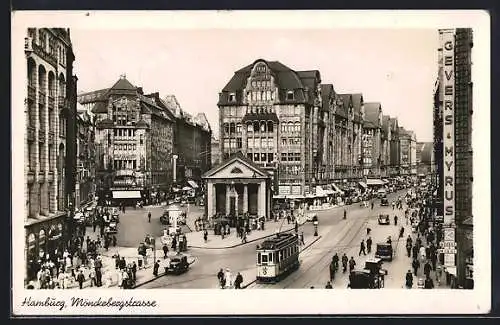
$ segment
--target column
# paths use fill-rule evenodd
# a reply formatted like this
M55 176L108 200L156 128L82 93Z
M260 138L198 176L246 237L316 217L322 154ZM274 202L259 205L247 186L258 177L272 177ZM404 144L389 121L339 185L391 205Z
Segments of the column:
M266 216L267 218L266 211L266 190L265 181L262 181L259 186L258 193L258 204L259 210L258 208L259 213L259 217L262 216Z
M244 184L243 201L243 211L244 213L248 212L248 184Z
M214 208L215 188L214 184L210 181L208 181L207 184L207 194L206 198L207 202L207 218L210 220L215 213Z
M230 187L227 183L226 185L226 189L225 204L226 209L225 213L226 215L229 214L230 210Z

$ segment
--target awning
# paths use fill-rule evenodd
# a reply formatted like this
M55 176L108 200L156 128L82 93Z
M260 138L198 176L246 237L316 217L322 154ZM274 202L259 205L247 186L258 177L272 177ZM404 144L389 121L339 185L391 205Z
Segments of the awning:
M335 194L335 189L334 191L331 185L326 185L324 186L323 187L324 192L328 195L332 195Z
M273 195L273 199L304 199L304 197L303 195L299 195L291 194L289 195Z
M327 195L327 194L324 189L320 186L316 186L316 196L319 197L326 197Z
M367 184L369 186L378 186L385 185L385 184L382 180L378 179L367 179L366 185Z
M343 192L336 184L333 183L331 184L334 190L340 194L344 194L344 190Z
M187 181L190 186L195 189L199 188L198 184L194 181L193 180L189 180Z
M367 188L367 184L364 182L360 182L362 181L358 182L358 184L362 187L366 189Z
M114 199L139 199L141 198L141 194L140 191L113 191L112 194Z

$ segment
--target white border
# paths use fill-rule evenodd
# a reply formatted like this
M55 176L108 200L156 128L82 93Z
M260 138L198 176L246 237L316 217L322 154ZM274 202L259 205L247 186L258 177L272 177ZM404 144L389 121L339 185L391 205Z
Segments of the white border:
M42 315L173 314L340 314L469 313L484 313L489 311L491 302L490 219L490 81L490 20L486 11L328 11L258 11L164 12L16 12L12 14L12 147L13 205L12 215L13 231L13 253L13 314L18 315ZM220 28L303 29L364 28L434 28L438 38L438 28L472 27L474 32L473 80L474 84L473 93L474 108L473 123L474 176L473 200L475 261L475 290L431 290L427 291L407 290L355 291L341 290L269 290L265 292L258 290L242 290L237 292L218 290L190 290L78 291L45 292L31 290L27 293L23 288L23 270L23 265L24 229L23 168L24 110L26 63L23 51L25 30L29 26L82 28L95 29L215 29ZM61 311L48 308L29 309L20 307L20 302L27 296L42 298L48 295L67 299L76 293L79 297L114 296L132 297L157 300L160 306L155 309L138 309L117 311L110 308L67 308ZM383 298L385 303L375 303ZM422 96L433 96L429 93Z

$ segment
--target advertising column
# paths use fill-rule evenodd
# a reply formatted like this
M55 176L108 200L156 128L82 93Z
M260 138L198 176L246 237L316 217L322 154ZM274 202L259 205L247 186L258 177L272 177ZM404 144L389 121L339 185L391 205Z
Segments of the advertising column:
M454 37L454 30L440 30L443 55L443 68L440 76L443 86L443 101L444 105L443 110L443 191L444 189L443 202L444 206L443 229L444 234L440 252L444 253L444 266L447 273L456 276L456 261L455 218L455 130L454 122L455 100L455 77L454 48L455 42Z

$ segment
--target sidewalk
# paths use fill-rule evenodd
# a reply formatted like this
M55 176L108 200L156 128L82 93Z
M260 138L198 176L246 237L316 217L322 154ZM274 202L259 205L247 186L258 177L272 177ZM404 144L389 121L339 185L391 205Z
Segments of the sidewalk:
M103 287L118 287L119 285L118 281L119 277L115 265L114 255L118 254L120 257L124 257L128 264L134 261L138 264L139 257L137 251L137 247L115 247L111 246L107 251L103 248L100 249L100 254L102 258L102 262L103 266L102 270L103 278L102 276ZM156 260L164 261L164 253L161 247L160 241L158 238L156 253L150 249L147 250L147 265L143 265L141 269L138 268L136 275L136 284L134 288L142 285L164 275L162 270L162 266L160 264L159 277L154 277L153 272L154 258L156 254ZM88 268L83 268L86 281L83 286L85 288L98 288L96 287L90 287L89 270ZM98 232L94 233L91 231L87 231L87 235L92 239L96 239ZM189 265L195 263L195 258L186 253L182 253L188 256ZM168 258L171 258L177 254L169 249ZM75 282L69 289L78 288L78 283Z
M190 248L213 249L220 249L233 248L244 244L241 239L237 237L236 230L232 227L229 235L224 236L224 240L220 235L214 235L212 230L208 230L208 239L206 244L203 237L203 231L193 232L185 234L187 239L188 247ZM281 232L289 231L294 229L295 224L288 224L286 220L281 219L276 222L274 220L265 222L264 230L252 230L247 236L247 243L252 242L275 235L281 228ZM299 222L299 228L307 221L303 217Z

